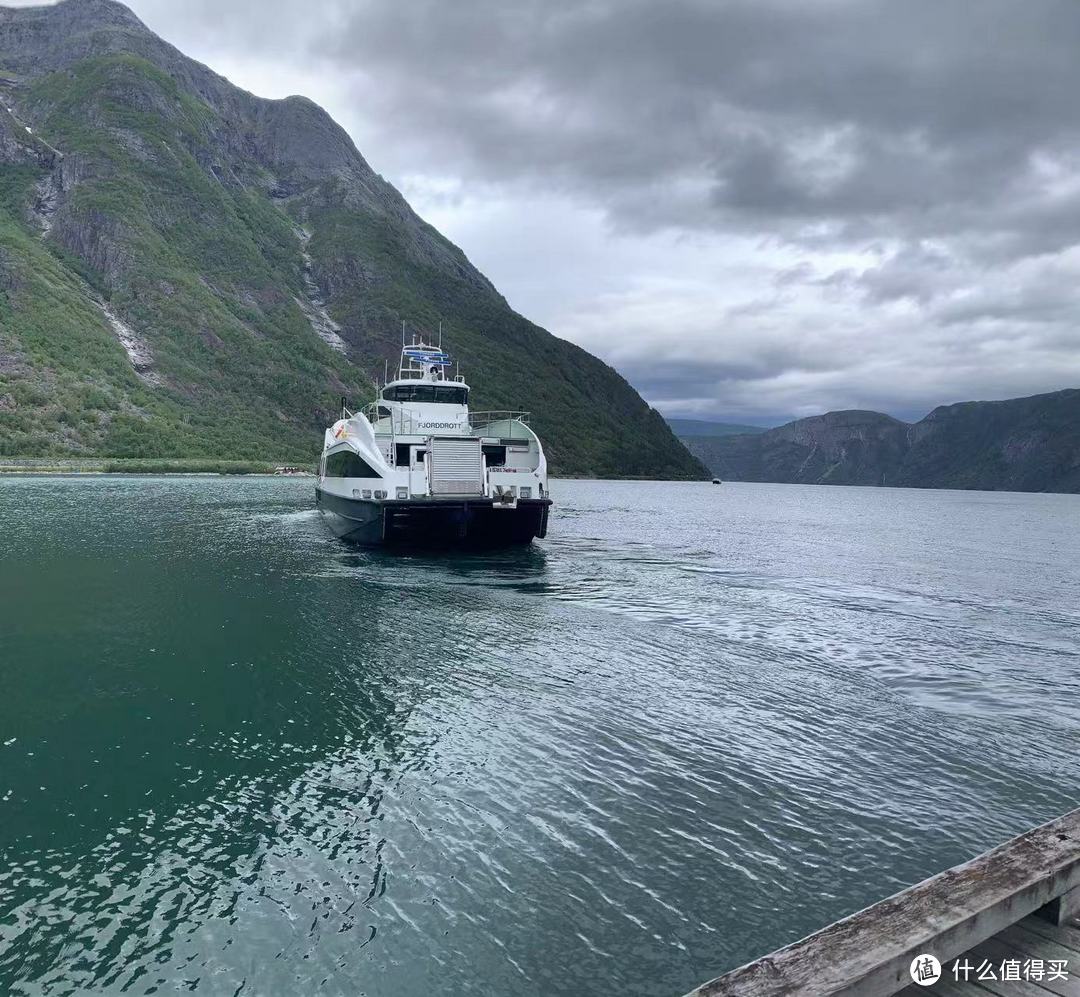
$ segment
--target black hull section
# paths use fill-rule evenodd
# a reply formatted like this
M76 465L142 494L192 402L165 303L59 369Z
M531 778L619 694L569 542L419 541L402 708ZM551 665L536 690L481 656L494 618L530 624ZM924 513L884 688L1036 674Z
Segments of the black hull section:
M499 508L489 499L424 499L376 501L344 498L316 488L316 504L332 531L341 539L363 545L478 546L504 546L530 543L534 537L545 537L551 499L518 500L516 508Z

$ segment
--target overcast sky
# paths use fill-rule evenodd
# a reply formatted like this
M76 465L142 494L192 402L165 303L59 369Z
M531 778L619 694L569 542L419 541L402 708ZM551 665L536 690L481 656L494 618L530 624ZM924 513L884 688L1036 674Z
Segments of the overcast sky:
M351 132L365 158L491 277L519 312L610 361L664 413L767 423L835 408L866 407L917 418L938 403L975 398L1002 398L1080 385L1080 7L1077 0L208 0L132 0L130 6L157 33L249 90L272 98L303 92L324 106Z

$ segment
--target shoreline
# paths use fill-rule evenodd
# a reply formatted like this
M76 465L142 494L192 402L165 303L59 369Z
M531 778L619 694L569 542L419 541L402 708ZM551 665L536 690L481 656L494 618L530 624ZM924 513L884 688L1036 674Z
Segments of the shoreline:
M0 468L0 478L9 477L47 476L54 477L153 477L165 476L170 477L204 477L239 476L255 478L268 477L316 477L312 472L304 472L285 474L269 471L248 472L244 471L206 471L188 470L166 471L159 470L145 471L136 470L122 471L79 470L67 469L40 469L14 470Z
M230 475L288 477L316 477L314 467L286 461L251 461L211 458L57 458L0 458L0 477L26 474L53 475ZM563 474L553 471L550 477L568 480L682 482L704 482L710 479L648 477L639 475L627 476L587 474ZM283 472L277 468L289 468Z
M259 461L206 458L146 459L139 458L29 459L0 459L0 475L211 475L286 476L312 476L313 472L304 465L282 461Z

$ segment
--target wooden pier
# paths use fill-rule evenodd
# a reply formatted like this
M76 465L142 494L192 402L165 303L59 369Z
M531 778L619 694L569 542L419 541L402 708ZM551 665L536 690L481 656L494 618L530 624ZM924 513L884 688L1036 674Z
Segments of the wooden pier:
M877 997L901 993L906 997L927 997L936 993L950 997L1080 997L1080 808L831 925L806 938L700 986L686 997ZM935 976L934 962L927 955L940 962L940 975Z

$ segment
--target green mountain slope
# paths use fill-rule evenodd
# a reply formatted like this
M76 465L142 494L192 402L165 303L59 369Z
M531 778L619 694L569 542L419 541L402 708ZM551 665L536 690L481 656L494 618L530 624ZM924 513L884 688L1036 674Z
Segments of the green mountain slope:
M796 421L764 433L690 442L696 452L718 476L731 480L1029 491L1080 492L1080 388L997 402L968 402L939 407L917 423L909 424L879 413L858 411L835 412Z
M110 0L68 0L50 8L0 9L0 105L0 171L0 454L312 459L324 426L343 393L357 404L371 397L373 375L397 354L402 319L422 330L443 322L447 341L473 387L475 408L529 408L556 473L701 478L706 472L625 380L599 360L518 316L461 251L415 215L397 191L373 172L340 127L304 97L268 102L241 91L154 36L125 7Z

